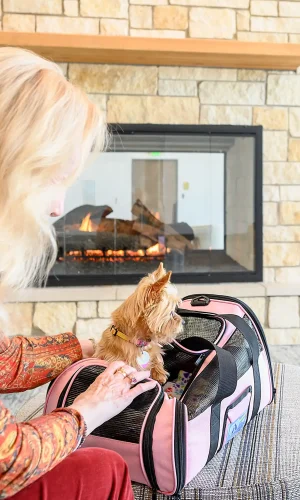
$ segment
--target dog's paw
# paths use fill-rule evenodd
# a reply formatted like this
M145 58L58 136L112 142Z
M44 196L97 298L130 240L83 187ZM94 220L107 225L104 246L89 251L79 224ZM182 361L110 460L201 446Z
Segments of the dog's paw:
M152 379L157 381L158 382L162 385L164 385L167 381L168 377L168 373L164 370L158 370L155 368L154 367L151 371L151 377Z

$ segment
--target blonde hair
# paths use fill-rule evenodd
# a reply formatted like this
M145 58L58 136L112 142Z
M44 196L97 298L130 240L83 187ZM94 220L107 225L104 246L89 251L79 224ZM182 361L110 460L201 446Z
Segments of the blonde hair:
M59 66L33 53L22 49L6 47L0 49L0 255L0 267L1 287L23 288L36 283L41 284L47 276L56 258L57 251L55 233L49 218L48 208L50 200L61 187L53 182L65 168L71 172L64 185L72 183L82 170L90 152L96 144L103 149L106 133L103 117L97 108L88 98L85 93L66 80ZM76 153L76 167L70 170L70 164Z

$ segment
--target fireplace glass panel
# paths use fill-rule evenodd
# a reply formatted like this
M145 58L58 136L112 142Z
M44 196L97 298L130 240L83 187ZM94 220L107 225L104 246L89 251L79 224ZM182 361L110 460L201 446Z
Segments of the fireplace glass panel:
M66 198L65 215L54 222L59 249L50 284L55 284L122 283L135 282L143 275L155 269L160 262L164 262L166 268L174 272L174 281L219 281L238 280L257 275L260 258L257 254L258 244L257 238L261 230L257 216L262 208L255 205L259 194L257 184L257 147L255 134L173 133L148 133L144 131L117 133L112 136L110 147L105 153L92 153L85 170L74 186L70 188Z

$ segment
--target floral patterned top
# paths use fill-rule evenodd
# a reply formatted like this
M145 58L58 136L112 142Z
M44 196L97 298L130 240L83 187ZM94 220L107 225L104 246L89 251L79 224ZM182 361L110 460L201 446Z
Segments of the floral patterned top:
M0 500L13 495L50 470L69 454L76 449L84 432L84 420L77 411L70 409L58 409L48 415L36 418L28 422L17 423L15 419L0 401ZM0 340L0 393L19 392L37 387L50 381L63 371L66 367L82 358L82 351L75 334L66 333L55 336L37 338L33 337L15 337L8 341L5 337Z

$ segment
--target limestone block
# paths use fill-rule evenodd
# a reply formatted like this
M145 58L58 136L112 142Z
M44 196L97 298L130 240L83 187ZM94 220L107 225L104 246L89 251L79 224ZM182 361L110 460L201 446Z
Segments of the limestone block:
M97 341L99 341L104 331L109 325L109 319L104 319L96 318L94 319L90 319L86 320L82 319L78 319L76 323L76 334L79 340L90 339L88 338L93 338Z
M300 161L300 139L291 139L290 138L289 143L288 160L291 161Z
M36 29L37 32L48 33L54 33L77 34L99 34L99 21L96 19L90 19L66 17L50 16L37 16L36 21L37 24Z
M92 318L97 317L97 305L96 301L88 301L86 302L78 302L77 307L77 317L80 318Z
M296 163L278 162L275 163L271 162L265 162L263 171L265 184L288 184L286 185L295 184L300 184L300 163Z
M156 38L174 38L179 39L184 38L186 37L186 33L185 31L173 30L157 30L151 29L153 30L139 29L130 29L130 36L135 37Z
M283 224L300 225L300 202L293 202L289 201L291 202L284 202L280 203L280 223Z
M0 326L9 336L16 335L30 336L32 332L33 303L8 303L3 305L4 313L7 316L5 322L2 318L0 322Z
M64 14L67 16L74 17L78 16L79 12L78 6L79 8L78 2L73 0L64 0Z
M260 105L265 103L265 83L243 82L224 82L216 81L214 82L204 82L200 83L200 100L201 104L216 104L214 105L222 104L226 105L230 104L235 105Z
M89 99L95 104L97 105L100 110L104 113L106 113L106 103L107 99L106 95L96 94L88 94Z
M290 34L289 37L289 42L292 43L300 43L300 35L298 34Z
M294 107L296 108L290 108L289 111L289 131L292 137L300 137L300 108Z
M73 331L76 320L76 304L72 302L49 302L45 303L36 303L33 321L33 326L39 329L46 334L51 335Z
M265 243L264 248L264 264L266 267L295 266L300 266L300 243Z
M130 0L130 4L137 5L149 5L153 6L158 5L166 5L168 4L168 0Z
M80 3L81 11L81 16L94 17L102 17L113 18L128 18L128 0L81 0Z
M251 4L251 8L250 11L252 16L278 16L277 1L273 0L252 0L250 6Z
M279 131L264 131L263 152L263 157L264 161L287 161L287 151L288 141L287 132Z
M166 96L197 96L197 85L196 81L189 80L183 81L185 80L159 80L159 87L158 91L159 95Z
M153 66L139 66L115 65L77 64L70 65L69 78L71 82L81 87L87 92L91 93L132 94L156 94L157 88L157 68Z
M33 14L62 14L62 0L3 0L3 12L11 12Z
M280 1L279 4L279 15L282 17L300 17L300 7L299 0L295 0L297 1Z
M268 82L267 103L270 105L275 105L300 106L300 75L290 75L270 74L268 78Z
M35 15L13 14L4 14L2 21L2 27L3 31L10 31L27 32L27 33L31 32L35 32Z
M285 268L276 269L276 282L280 283L289 284L295 284L299 285L300 279L300 267L283 267Z
M277 186L264 186L263 191L263 200L266 202L276 202L280 201L280 194L279 187Z
M263 205L263 213L264 225L269 226L273 226L278 224L278 203L264 202Z
M263 271L264 284L265 283L271 283L275 282L275 269L273 268L265 268Z
M172 80L170 79L179 80L185 80L208 81L237 81L237 70L233 69L214 68L196 67L190 67L164 66L159 67L159 78L162 79Z
M152 28L152 8L149 6L138 6L140 5L134 5L130 6L130 27L133 28L140 28L147 29Z
M272 328L291 328L300 326L299 313L299 297L271 297L269 303L269 316L268 314L269 326Z
M299 344L300 340L300 329L292 328L288 329L265 329L266 337L269 345L290 345Z
M294 186L281 186L280 189L280 197L282 201L300 201L300 185L296 185Z
M139 123L184 124L197 124L199 121L199 102L198 98L192 97L175 97L149 96L145 97L135 96L110 96L108 102L107 121L110 123Z
M234 10L227 9L195 8L190 8L190 20L189 29L190 37L195 38L210 38L233 39L236 33L236 15Z
M250 125L252 121L252 108L249 106L221 106L204 105L201 106L200 123L203 124L212 124L244 125Z
M262 82L266 81L267 74L266 71L260 70L248 70L240 69L242 70L238 70L238 80L241 81L253 81Z
M263 297L254 297L252 298L241 298L241 300L245 302L254 312L263 326L266 324L266 299Z
M249 9L249 4L250 0L170 0L170 4L177 5L184 5L192 7L193 6L216 7L223 7L241 9Z
M287 34L279 33L254 32L250 32L240 31L237 34L237 38L239 41L254 42L278 43L287 43L288 41L288 36Z
M249 11L241 10L239 11L237 11L237 30L240 31L249 31L250 27L250 15Z
M122 301L100 301L98 304L98 316L101 318L111 318L111 314L122 304Z
M128 20L112 19L107 19L105 18L100 20L100 34L104 36L127 36L129 32Z
M188 25L188 9L185 7L178 6L173 6L160 6L154 7L153 18L153 24L155 29L168 29L183 30L187 29Z
M253 125L261 125L267 130L287 130L288 126L288 109L279 107L278 108L274 107L253 107Z
M251 31L265 32L282 33L300 33L300 18L264 17L259 17L251 16Z
M272 227L264 227L264 240L270 242L300 242L300 226L276 226Z

